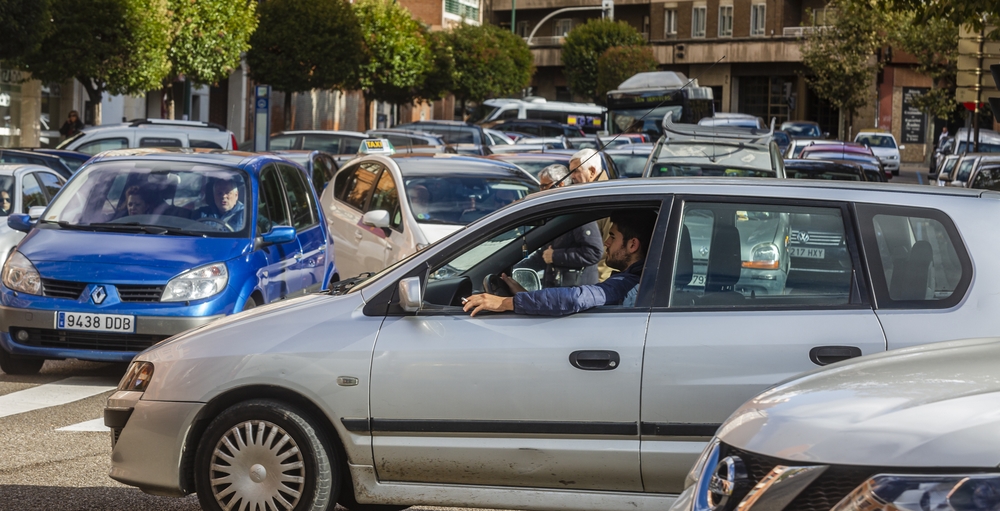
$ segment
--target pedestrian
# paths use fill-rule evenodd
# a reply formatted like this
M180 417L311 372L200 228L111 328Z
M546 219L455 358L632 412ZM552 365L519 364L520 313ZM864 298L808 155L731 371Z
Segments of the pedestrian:
M68 118L61 127L59 131L64 137L69 138L74 136L84 129L84 123L79 118L77 110L73 110L68 113Z
M584 148L574 154L570 161L570 178L574 184L584 184L599 181L604 181L608 179L603 167L601 155L596 150L589 148ZM607 254L598 262L599 281L604 282L614 273L615 269L608 265L606 260ZM602 238L606 244L610 233L611 221L607 218L596 221L601 231Z
M947 126L943 127L940 135L938 139L938 147L942 147L945 141L948 137L949 135Z

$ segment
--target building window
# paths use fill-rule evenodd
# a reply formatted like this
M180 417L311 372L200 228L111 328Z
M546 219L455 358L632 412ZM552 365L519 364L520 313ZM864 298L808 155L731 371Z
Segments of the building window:
M555 21L554 28L555 26L553 36L558 37L564 37L572 30L573 26L573 19L559 19Z
M751 15L751 36L761 36L765 35L766 17L766 4L756 4L752 6Z
M706 19L707 7L703 6L698 6L693 8L692 15L692 37L699 38L705 37L706 33Z
M519 21L517 23L516 30L518 35L523 38L527 38L531 31L530 25L528 21Z
M677 34L677 9L665 9L664 13L665 15L665 25L664 23L665 31L665 38L675 38Z
M478 21L480 8L477 0L445 0L445 12L459 17Z
M719 7L719 30L718 37L731 37L733 32L733 5L724 5Z

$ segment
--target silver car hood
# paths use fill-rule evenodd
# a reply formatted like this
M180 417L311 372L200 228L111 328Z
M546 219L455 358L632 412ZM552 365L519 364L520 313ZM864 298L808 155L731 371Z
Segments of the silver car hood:
M744 450L794 461L855 465L949 467L996 467L1000 461L1000 358L1000 339L974 339L925 345L865 357L812 372L766 391L745 404L731 416L717 434L723 442Z

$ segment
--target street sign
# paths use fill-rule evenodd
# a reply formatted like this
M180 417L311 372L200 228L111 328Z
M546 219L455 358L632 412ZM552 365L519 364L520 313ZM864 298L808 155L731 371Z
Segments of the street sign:
M271 86L267 85L258 85L254 87L255 94L254 107L254 123L253 150L256 152L269 151L270 113L270 102Z

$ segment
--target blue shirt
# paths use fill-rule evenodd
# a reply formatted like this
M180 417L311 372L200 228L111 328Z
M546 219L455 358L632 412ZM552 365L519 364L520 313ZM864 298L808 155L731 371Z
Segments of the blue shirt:
M517 293L513 298L514 312L521 314L557 316L565 315L604 305L623 305L633 290L637 288L645 261L641 260L629 266L625 271L616 273L603 282L594 285L560 288L549 288L536 291ZM634 294L632 300L634 306Z
M217 218L231 227L235 231L239 231L243 229L245 217L245 209L243 204L240 200L234 207L224 214L220 213L214 205L205 206L196 210L196 218Z

